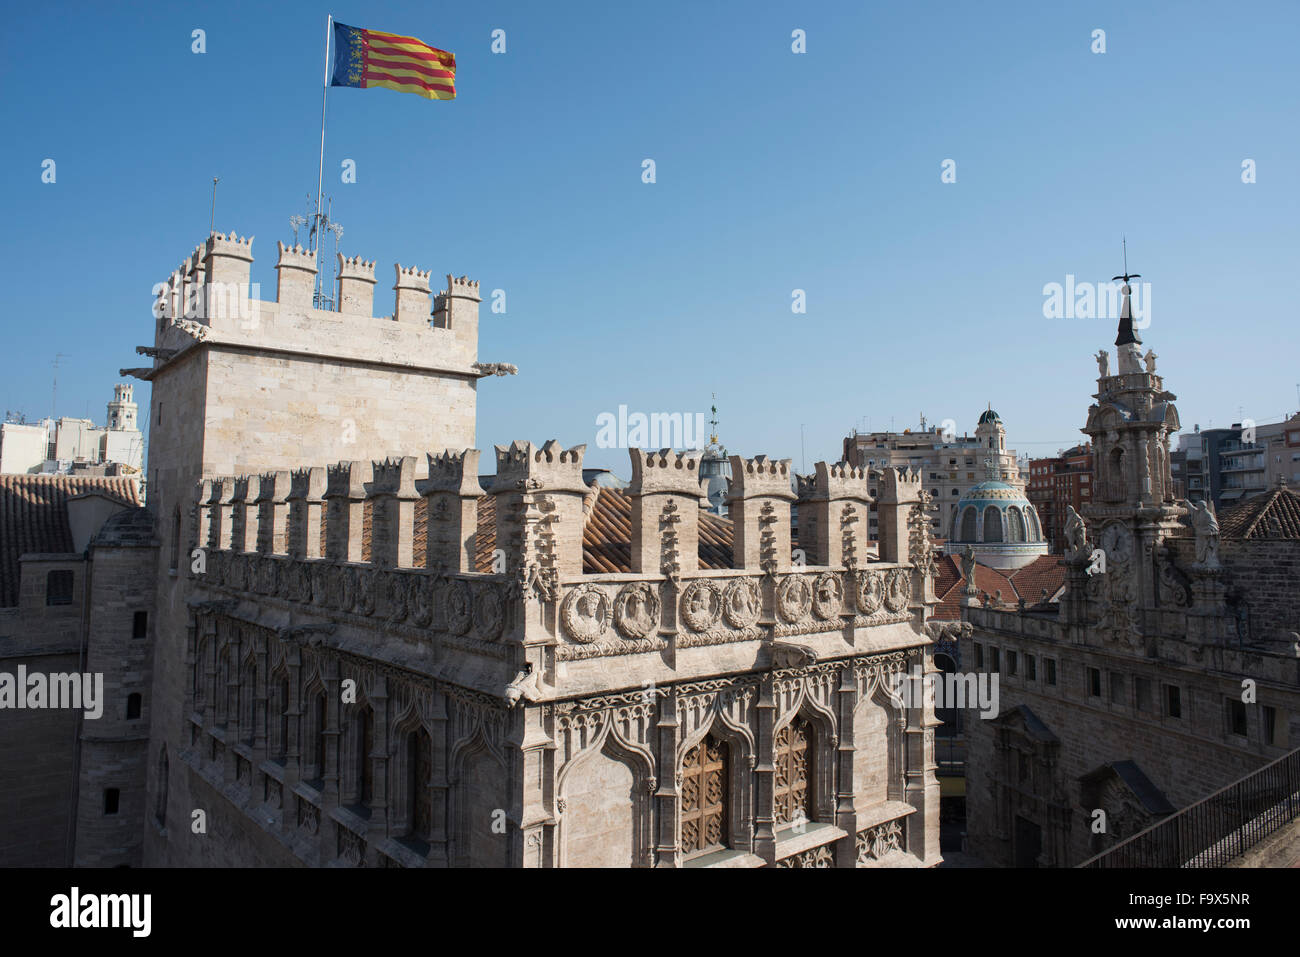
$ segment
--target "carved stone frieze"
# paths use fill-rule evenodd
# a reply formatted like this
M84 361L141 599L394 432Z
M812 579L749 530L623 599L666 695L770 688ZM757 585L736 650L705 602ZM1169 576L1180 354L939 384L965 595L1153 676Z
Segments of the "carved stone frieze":
M881 860L890 853L904 850L904 833L901 822L895 819L858 832L855 839L857 865L865 865Z

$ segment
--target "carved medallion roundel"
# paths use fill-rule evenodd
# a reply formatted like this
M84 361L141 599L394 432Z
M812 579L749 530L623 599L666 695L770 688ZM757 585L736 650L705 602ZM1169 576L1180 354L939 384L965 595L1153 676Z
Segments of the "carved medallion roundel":
M819 575L814 584L812 602L813 612L816 617L823 620L829 619L839 614L843 605L843 589L839 575L828 572Z
M634 583L624 588L615 599L614 610L614 624L619 633L628 638L636 640L647 638L652 634L659 624L661 608L660 598L655 587L647 583Z
M736 628L747 628L756 622L761 611L761 597L758 585L754 579L746 578L735 580L729 584L724 595L723 612L728 624Z
M608 629L611 617L611 604L607 595L594 582L578 586L565 597L561 610L562 618L566 631L575 641L585 644L594 642L603 636Z
M704 631L716 623L721 612L722 604L721 594L718 588L713 582L706 580L696 580L689 585L683 595L681 603L682 617L691 629L697 631Z
M454 635L461 635L468 631L472 622L472 596L467 582L453 579L445 586L446 616L447 630Z
M480 591L474 603L475 631L478 638L490 641L496 639L501 633L505 618L503 601L497 589L493 587L487 587Z
M877 612L883 604L884 594L884 583L882 575L864 571L857 574L857 603L859 611L864 615L871 615Z
M796 622L805 617L811 607L812 597L812 590L805 576L794 575L786 578L778 588L778 609L782 617L788 622Z
M906 607L910 596L911 584L910 574L906 569L898 568L889 573L884 601L887 609L892 612L897 612Z

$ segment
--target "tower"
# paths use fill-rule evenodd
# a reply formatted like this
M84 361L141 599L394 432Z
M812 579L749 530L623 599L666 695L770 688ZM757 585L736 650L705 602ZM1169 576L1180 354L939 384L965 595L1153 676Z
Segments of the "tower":
M128 384L116 384L114 388L114 396L107 406L107 426L108 430L123 431L136 430L138 406L133 399L133 386Z
M977 426L976 434L980 441L980 448L990 455L998 456L1005 452L1006 430L997 412L991 409L991 404L985 412L980 415ZM995 475L990 478L999 478Z
M438 314L434 314L428 271L397 265L392 314L375 315L373 261L339 256L338 308L316 309L313 292L318 264L301 247L278 244L276 299L262 301L258 284L250 283L253 239L213 232L167 280L156 285L154 342L138 350L153 359L152 367L122 371L152 384L148 473L149 500L161 539L151 740L161 756L149 771L149 803L183 816L201 800L202 786L177 770L187 751L189 713L184 709L186 644L195 622L188 604L210 543L194 512L196 487L215 476L288 472L301 464L416 456L423 464L425 450L473 446L478 381L507 367L477 362L478 283L461 277L437 295ZM264 509L272 517L285 507L283 482L252 483L230 490L242 521ZM166 865L173 848L162 835L146 829L145 863Z
M1156 353L1140 354L1141 339L1132 317L1130 280L1138 276L1125 273L1121 290L1122 300L1117 338L1118 370L1112 375L1109 355L1104 349L1095 356L1099 365L1098 390L1082 431L1092 439L1094 451L1094 500L1083 509L1088 523L1086 548L1080 542L1079 527L1067 556L1075 582L1080 585L1090 607L1086 617L1098 621L1101 634L1136 648L1142 647L1146 612L1155 610L1162 601L1157 568L1162 564L1162 543L1179 525L1185 510L1174 503L1168 445L1180 427L1174 394L1166 390L1162 379L1156 372ZM1104 554L1100 559L1093 554L1098 549Z

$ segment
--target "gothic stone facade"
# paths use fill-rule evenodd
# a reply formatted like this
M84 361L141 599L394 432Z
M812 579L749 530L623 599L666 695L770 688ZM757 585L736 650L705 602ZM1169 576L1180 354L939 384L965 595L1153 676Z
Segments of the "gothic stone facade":
M865 559L866 474L824 462L803 488L813 565L791 567L789 461L733 458L734 570L701 570L696 558L701 497L697 457L633 450L631 574L582 574L582 450L519 442L498 449L492 496L499 572L474 570L476 450L429 456L427 479L416 480L414 458L201 482L197 505L197 541L206 548L207 570L192 577L181 766L217 827L227 859L334 866L912 866L938 863L938 785L934 775L932 707L902 702L891 682L911 668L930 670L926 617L932 605L927 509L917 475L890 470L881 477L880 513L890 525L879 560ZM212 836L192 836L183 819L168 844L180 859L205 861ZM416 499L425 498L423 548L417 536Z
M633 450L631 573L584 575L582 450L518 443L496 449L491 564L475 563L479 496L473 408L477 380L514 367L477 362L478 283L450 277L430 316L429 274L398 266L394 316L372 317L373 263L340 259L339 312L312 308L313 259L281 245L277 302L247 298L252 241L214 233L161 290L151 368L131 370L154 385L149 497L161 525L144 861L147 865L781 865L932 864L939 862L932 708L889 697L889 676L914 666L930 670L927 618L934 603L927 500L917 475L889 469L880 476L880 554L867 553L868 475L844 466L824 466L800 488L809 567L791 567L789 461L733 459L734 569L701 570L697 557L700 487L696 459Z

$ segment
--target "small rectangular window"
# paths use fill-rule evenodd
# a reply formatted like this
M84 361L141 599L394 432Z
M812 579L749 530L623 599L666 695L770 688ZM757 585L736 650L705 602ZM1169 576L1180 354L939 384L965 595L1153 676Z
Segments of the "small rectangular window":
M142 639L147 636L148 620L148 613L145 611L136 611L133 617L133 639Z
M1276 709L1271 706L1263 706L1262 713L1263 722L1262 733L1264 743L1270 745L1275 744L1276 726Z
M104 789L104 815L117 814L119 805L119 789L113 788Z
M1247 736L1247 716L1245 704L1238 698L1229 698L1227 702L1228 706L1228 720L1230 732L1235 735Z
M1101 697L1101 673L1099 669L1093 668L1087 668L1088 690L1089 696L1094 697Z
M974 643L975 664L976 670L982 670L984 666L984 646L980 643Z
M1120 704L1124 703L1125 693L1125 688L1124 675L1112 672L1110 675L1110 701L1115 704Z
M1136 702L1138 711L1148 712L1152 711L1151 683L1149 679L1141 677L1135 678Z
M69 605L73 603L74 573L70 570L56 570L48 573L46 588L46 606Z
M990 649L991 655L991 671L995 673L1000 673L1001 668L1000 649L994 647Z
M1057 672L1055 659L1045 659L1046 673L1046 683L1054 687L1057 683Z
M1008 672L1009 675L1014 676L1018 674L1018 655L1016 651L1011 651L1009 650L1007 654Z
M1181 718L1181 699L1180 688L1177 686L1170 685L1166 687L1166 715L1173 718Z
M1031 655L1025 655L1026 679L1033 681L1037 681L1037 662L1035 657Z

